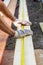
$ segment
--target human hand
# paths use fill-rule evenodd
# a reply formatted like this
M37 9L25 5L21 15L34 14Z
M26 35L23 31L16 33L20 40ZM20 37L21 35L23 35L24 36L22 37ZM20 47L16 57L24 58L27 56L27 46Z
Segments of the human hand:
M29 26L33 24L29 21L25 21L17 19L12 23L17 27L24 26Z

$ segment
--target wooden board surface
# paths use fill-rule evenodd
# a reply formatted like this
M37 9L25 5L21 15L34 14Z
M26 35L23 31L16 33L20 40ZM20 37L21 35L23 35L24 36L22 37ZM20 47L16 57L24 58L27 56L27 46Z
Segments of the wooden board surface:
M39 49L35 49L35 56L37 65L43 65L43 50Z
M13 65L36 65L36 63L35 58L33 45L32 36L28 36L22 39L17 39L16 44L15 50L14 57ZM26 0L20 0L19 13L19 19L29 21L28 12L27 11ZM30 30L30 26L26 26L23 28ZM21 27L17 28L20 29L21 29Z

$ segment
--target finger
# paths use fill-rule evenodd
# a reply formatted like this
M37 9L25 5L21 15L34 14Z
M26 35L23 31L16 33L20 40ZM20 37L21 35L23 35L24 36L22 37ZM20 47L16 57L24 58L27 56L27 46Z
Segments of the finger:
M29 21L25 21L28 25L32 25L33 24Z

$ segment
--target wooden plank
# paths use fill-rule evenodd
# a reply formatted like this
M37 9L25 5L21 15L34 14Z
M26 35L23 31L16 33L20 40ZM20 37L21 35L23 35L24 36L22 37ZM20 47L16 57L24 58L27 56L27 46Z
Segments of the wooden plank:
M41 28L41 29L43 33L43 22L40 22L39 24Z
M13 65L13 62L14 50L5 50L3 57L3 60L2 65Z
M6 46L6 43L9 35L4 32L0 30L0 65L2 61L3 55L4 54L4 51ZM13 7L13 10L14 12L12 13L14 15L13 13L16 12L14 11L15 10L16 4L17 3L16 0L11 0L10 3L8 7L9 9L12 10L12 7ZM11 26L12 21L9 19L9 21L7 20L7 21L10 25ZM11 3L14 2L14 4ZM11 22L9 22L10 20ZM6 3L6 2L5 2ZM11 5L11 6L10 5ZM10 8L11 8L11 9ZM7 18L6 19L7 19Z
M43 65L43 50L41 49L35 49L35 51L36 61L37 65Z
M16 48L15 48L15 52L14 52L14 61L13 61L13 65L36 65L36 61L35 61L34 48L33 48L33 41L32 41L32 36L28 36L24 38L24 42L23 42L23 45L22 45L22 42L23 40L21 41L21 39L17 39L17 41L16 41ZM22 16L24 17L24 20L29 21L29 19L28 19L27 6L26 6L26 0L20 0L20 7L19 7L19 19L21 19L22 20ZM30 26L26 26L24 27L25 29L29 29L30 30ZM24 60L23 60L23 64L21 64L21 57L23 57ZM24 49L24 51L22 50L22 46L23 46ZM18 29L21 29L21 27L19 27ZM23 56L22 56L22 52L23 52ZM22 12L24 12L22 13ZM22 51L21 50L22 50ZM23 56L24 56L24 57Z

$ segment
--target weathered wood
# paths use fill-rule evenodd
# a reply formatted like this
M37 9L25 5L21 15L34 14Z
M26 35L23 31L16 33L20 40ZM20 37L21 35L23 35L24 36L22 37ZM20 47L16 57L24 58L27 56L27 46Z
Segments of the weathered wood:
M14 52L14 61L13 61L13 65L36 65L36 61L35 61L34 48L33 48L33 41L32 41L32 36L28 36L26 37L22 40L21 39L17 39L17 41L16 41L16 48L15 48L15 52ZM19 6L19 19L21 19L21 20L26 20L26 21L29 21L29 19L28 19L28 12L27 12L26 0L20 0L20 6ZM24 27L25 29L30 29L30 26L26 26ZM21 27L18 28L18 29L21 29ZM22 41L25 41L22 43ZM22 61L21 61L21 58L22 58ZM23 55L22 55L23 52ZM22 48L24 48L22 49ZM23 46L23 47L22 46ZM22 51L21 51L22 50Z

